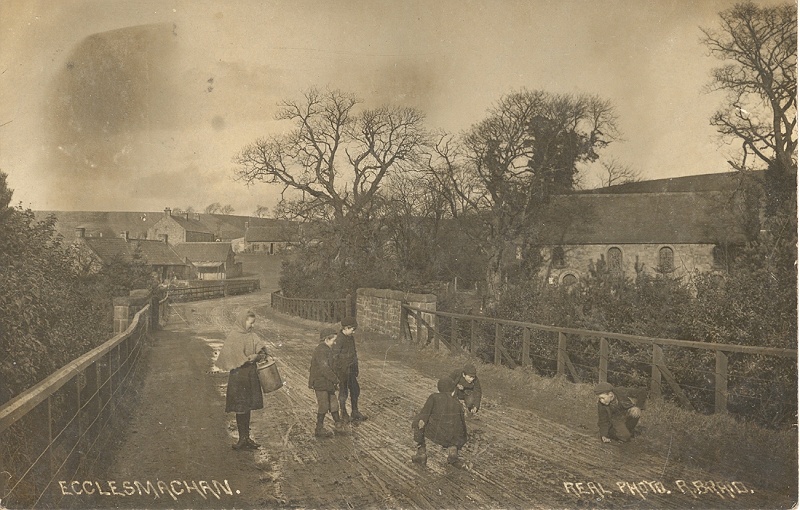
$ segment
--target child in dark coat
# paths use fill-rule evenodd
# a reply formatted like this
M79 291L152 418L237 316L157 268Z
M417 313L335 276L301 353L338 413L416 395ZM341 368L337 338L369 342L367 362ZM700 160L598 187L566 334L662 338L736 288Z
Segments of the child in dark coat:
M607 443L614 439L626 442L632 438L647 396L647 390L643 388L635 388L613 387L610 383L604 382L596 385L594 391L598 399L598 423L599 431L602 442Z
M458 455L461 448L467 441L467 432L464 411L459 401L454 397L455 383L452 379L446 377L439 380L437 384L438 392L430 395L420 413L413 418L412 425L414 439L417 444L417 452L412 458L413 462L423 464L427 463L426 438L448 449L448 462L452 464L458 464L460 460Z
M332 347L336 339L337 332L332 329L323 329L320 333L320 343L315 349L312 356L308 386L315 391L317 402L317 418L315 432L315 437L332 437L332 433L324 428L324 418L329 411L332 415L335 423L335 429L337 433L345 434L344 425L340 419L338 403L336 396L336 392L338 384L338 379L332 368L333 358Z
M482 392L480 383L477 377L477 372L474 364L467 364L462 370L458 370L452 373L450 377L456 382L456 387L455 396L461 401L463 401L468 411L474 414L479 411L482 396Z
M333 367L339 379L340 388L339 403L342 418L346 421L364 421L368 418L359 411L358 402L360 391L360 386L358 381L359 369L355 340L353 335L358 325L355 317L345 317L341 322L341 328L333 345L334 361ZM349 394L351 405L351 414L347 413L346 404Z

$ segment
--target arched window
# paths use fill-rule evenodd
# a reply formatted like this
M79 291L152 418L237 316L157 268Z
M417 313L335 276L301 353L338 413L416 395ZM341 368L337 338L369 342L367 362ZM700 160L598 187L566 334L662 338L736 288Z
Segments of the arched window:
M568 273L563 276L561 281L563 286L568 287L570 287L578 283L578 280L576 276L570 273Z
M675 268L674 263L674 252L672 248L666 246L659 249L659 257L658 268L659 272L665 273L674 271Z
M556 268L562 268L566 266L565 253L563 247L557 246L552 249L551 256L552 262L552 266Z
M608 268L610 273L615 276L622 276L623 271L622 258L622 252L620 248L616 247L608 248L607 254Z

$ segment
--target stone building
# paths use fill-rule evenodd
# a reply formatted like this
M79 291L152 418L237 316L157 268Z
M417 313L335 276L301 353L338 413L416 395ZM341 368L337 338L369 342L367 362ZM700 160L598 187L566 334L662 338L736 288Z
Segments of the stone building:
M170 208L164 209L164 216L148 229L147 238L157 240L164 240L172 245L188 242L212 242L216 241L215 235L211 228L199 220L199 215L195 213L189 213L173 214Z
M541 235L540 254L544 263L541 274L547 283L570 285L589 275L591 265L603 264L612 274L633 279L640 273L659 274L681 277L696 272L725 272L731 252L746 242L737 174L712 174L634 183L557 197L557 217L551 218Z

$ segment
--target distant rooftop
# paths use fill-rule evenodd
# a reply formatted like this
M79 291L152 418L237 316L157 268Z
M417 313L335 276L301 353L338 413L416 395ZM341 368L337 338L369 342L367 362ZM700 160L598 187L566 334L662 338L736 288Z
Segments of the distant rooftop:
M628 183L589 190L580 191L579 194L614 194L647 193L694 192L732 191L738 188L743 177L763 179L764 171L757 171L744 174L737 172L731 172L684 176Z

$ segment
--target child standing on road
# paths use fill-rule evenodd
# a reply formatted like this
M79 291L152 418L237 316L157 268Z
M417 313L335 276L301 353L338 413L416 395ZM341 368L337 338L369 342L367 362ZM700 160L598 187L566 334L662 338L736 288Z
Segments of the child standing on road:
M239 438L237 443L233 445L233 449L255 449L261 446L250 438L250 427L251 410L263 409L263 397L257 371L257 362L267 358L266 343L252 330L256 320L256 314L250 310L246 310L237 320L235 329L228 334L216 362L217 368L230 372L226 393L226 412L235 412Z
M452 373L450 377L456 382L456 386L455 397L462 401L466 407L472 414L476 414L480 408L482 393L481 386L477 376L476 367L472 364L467 364L462 370L458 370Z
M454 396L455 382L447 376L438 381L437 386L438 392L430 395L420 413L413 418L412 425L412 431L417 447L417 452L412 458L413 462L423 464L427 463L426 438L446 448L448 452L447 462L456 465L460 464L459 451L466 442L467 438L467 431L463 407Z
M613 387L610 383L604 382L596 385L594 391L598 399L598 423L599 431L602 442L607 443L614 439L626 442L632 438L646 400L647 390L643 388L633 388Z
M329 411L332 415L335 423L336 433L344 434L345 430L338 411L338 405L336 394L338 379L332 368L333 356L332 347L337 337L337 332L333 329L323 329L320 333L320 343L315 349L312 356L308 386L315 391L317 402L317 418L315 430L315 437L332 437L332 433L324 428L324 418Z
M341 329L337 336L333 349L334 355L334 369L338 377L340 385L339 404L342 418L346 421L363 421L367 419L358 409L358 401L360 393L360 386L358 381L359 369L355 341L353 334L358 326L355 317L345 317L341 322ZM351 415L347 414L346 404L349 393L351 404Z

